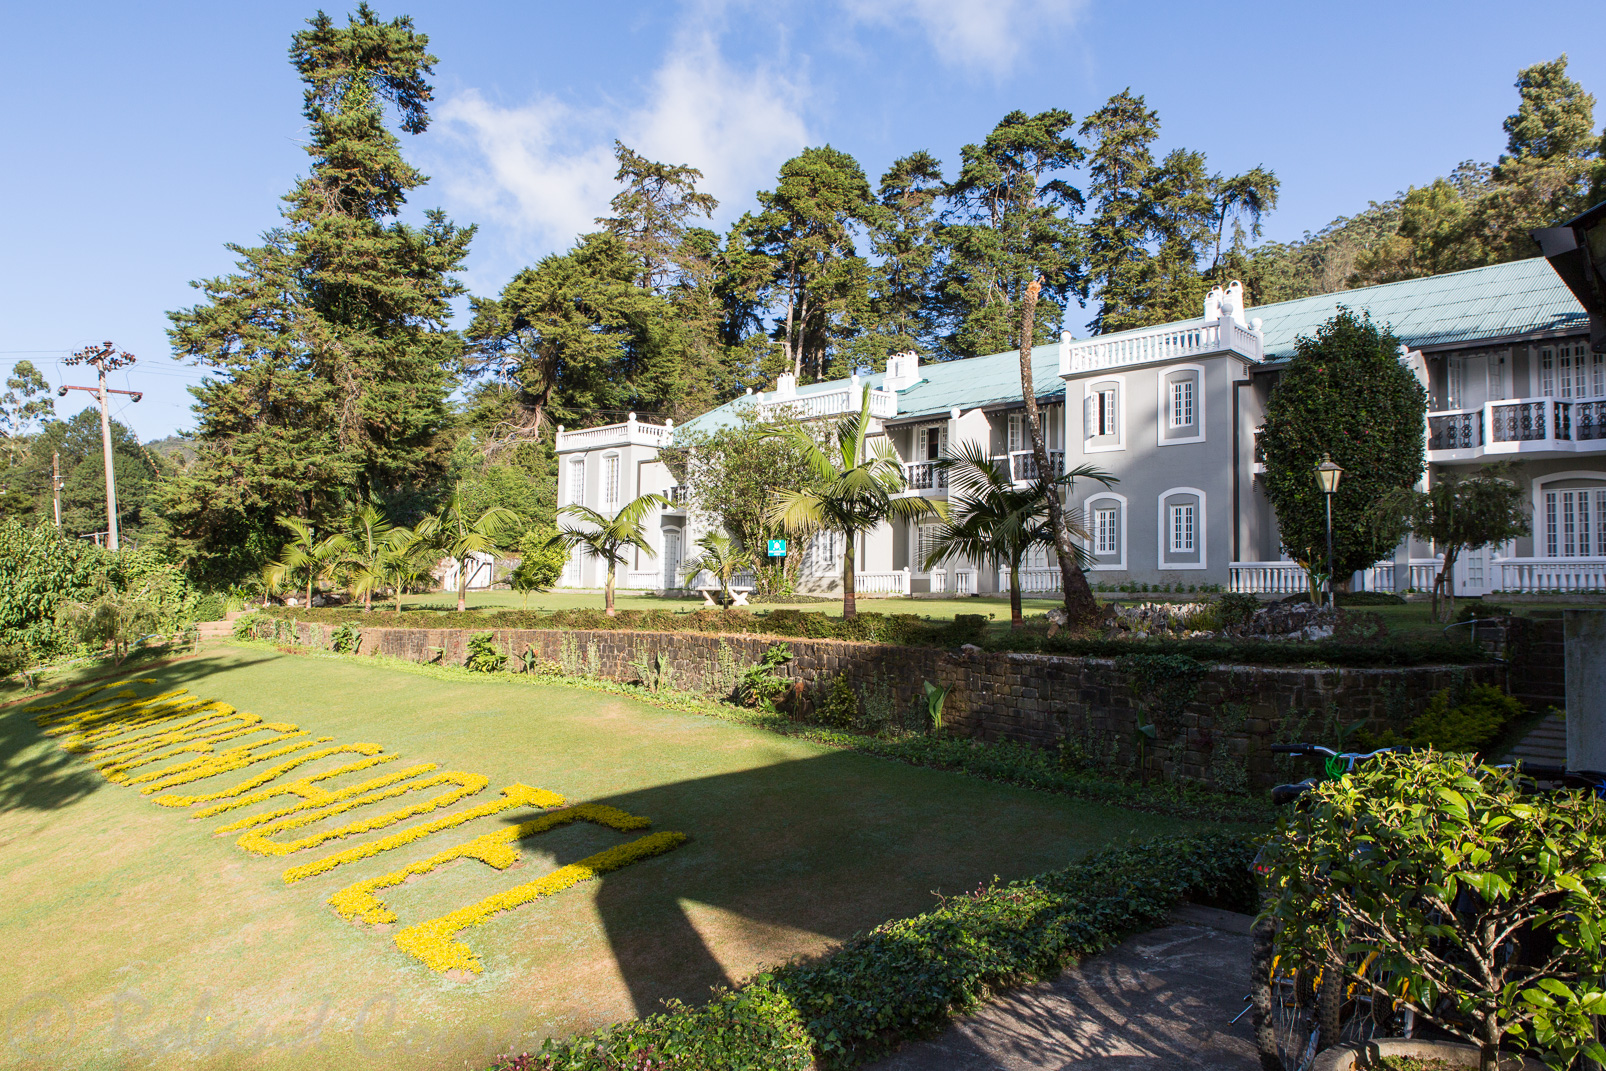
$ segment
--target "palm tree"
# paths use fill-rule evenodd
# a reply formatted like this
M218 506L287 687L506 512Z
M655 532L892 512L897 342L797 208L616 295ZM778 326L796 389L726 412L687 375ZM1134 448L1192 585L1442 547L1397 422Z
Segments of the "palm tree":
M269 594L276 594L292 586L304 575L307 606L311 606L314 584L321 579L340 561L348 546L346 536L336 533L319 540L311 522L299 517L279 518L280 525L292 532L292 537L281 549L278 561L271 562L264 568L263 577Z
M412 538L411 531L392 525L380 507L369 501L356 508L347 520L346 546L340 563L352 567L347 579L348 590L354 598L362 597L365 611L371 611L373 591L386 586L384 564L397 548Z
M694 576L698 571L706 570L719 582L721 589L721 606L727 609L731 602L729 591L732 577L739 568L750 563L748 556L742 550L737 540L722 531L714 530L703 535L696 543L703 550L699 555L683 563L688 576Z
M391 588L394 594L397 613L402 611L402 598L407 588L424 580L439 559L439 550L429 539L408 528L399 526L392 531L393 545L380 557L375 570L380 586Z
M477 519L471 520L469 507L463 500L459 483L438 512L425 517L414 530L415 536L427 541L456 562L458 578L457 611L466 611L466 593L468 581L468 562L472 554L492 553L521 534L521 521L514 512L504 507L493 506L484 511Z
M789 433L816 482L817 489L777 491L768 512L768 520L800 539L819 528L844 534L846 546L843 563L844 618L856 616L855 537L892 518L910 519L938 514L936 509L923 497L894 498L906 486L902 466L890 443L883 437L867 448L866 441L871 429L870 386L865 387L859 413L841 416L825 445L797 429Z
M946 558L962 557L997 568L1006 565L1010 574L1011 628L1023 626L1019 572L1022 560L1035 547L1051 548L1056 545L1047 502L1053 486L1042 477L1019 487L1010 478L1007 463L990 459L981 443L967 442L937 464L947 473L950 495L934 546L923 567L930 569ZM1076 477L1087 477L1108 486L1117 481L1107 473L1084 464L1066 473L1052 482L1065 485L1066 498ZM1070 532L1080 540L1090 538L1079 519L1066 510L1065 520ZM1088 554L1082 546L1074 546L1081 568L1088 564Z
M654 507L669 507L671 502L662 495L648 492L625 504L612 518L586 506L571 504L559 510L560 515L570 516L591 527L585 528L565 528L548 541L548 545L571 551L578 546L592 556L606 561L608 566L605 593L605 611L610 616L615 614L615 580L617 567L626 561L626 551L633 548L642 551L649 557L656 557L656 553L647 540L644 523L648 511Z

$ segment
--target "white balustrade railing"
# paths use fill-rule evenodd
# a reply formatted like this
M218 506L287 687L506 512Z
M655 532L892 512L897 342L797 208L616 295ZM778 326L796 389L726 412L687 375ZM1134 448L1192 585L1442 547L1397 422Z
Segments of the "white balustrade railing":
M856 572L855 577L855 589L857 594L910 595L910 569L905 569L882 572Z
M754 397L762 416L780 409L798 419L813 419L858 411L862 403L863 388L849 386L804 394L783 395L779 392L771 392L768 396L759 394ZM897 415L897 393L873 388L870 392L870 412L872 417L884 420Z
M1229 564L1229 591L1236 593L1271 594L1285 595L1308 591L1309 587L1305 569L1296 562L1277 561L1273 562L1234 562Z
M1427 414L1428 451L1475 450L1479 455L1583 450L1591 453L1606 446L1606 399L1537 397L1491 401L1476 409L1439 411Z
M673 421L667 421L662 425L639 422L632 413L626 422L570 431L559 427L555 442L555 449L560 452L601 448L610 446L631 445L666 446L672 441Z
M1597 592L1606 590L1606 558L1513 558L1495 559L1490 567L1499 578L1498 590L1512 593L1581 592Z
M1070 342L1064 349L1060 370L1063 375L1227 351L1236 352L1257 361L1263 357L1262 336L1229 318L1213 322L1198 321L1182 324L1139 329Z
M1058 567L1040 567L1036 568L1023 568L1018 571L1020 590L1023 595L1058 593L1061 589L1062 577ZM1009 572L1007 568L999 568L997 578L999 591L1005 593L1009 591Z
M976 569L969 567L944 567L930 571L930 592L935 593L944 593L951 592L960 595L976 594Z
M664 574L661 570L630 570L622 578L624 582L622 586L629 589L644 590L657 590L663 587Z
M954 569L954 579L953 590L956 595L973 595L977 593L977 573L976 569L963 567Z

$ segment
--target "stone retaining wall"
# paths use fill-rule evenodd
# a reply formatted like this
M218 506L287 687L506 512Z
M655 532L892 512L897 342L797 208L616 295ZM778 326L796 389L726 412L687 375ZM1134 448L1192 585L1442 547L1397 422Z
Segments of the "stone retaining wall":
M949 731L974 738L1060 748L1123 771L1136 765L1135 730L1146 723L1157 727L1149 758L1151 772L1238 788L1275 783L1289 768L1266 751L1270 743L1302 739L1329 744L1341 727L1362 720L1377 728L1405 723L1437 691L1464 679L1504 684L1505 668L1498 664L1371 669L1217 665L1177 677L1175 661L1149 655L1111 659L984 651L970 646L957 651L844 641L624 630L495 630L493 637L510 654L509 669L516 671L527 648L541 659L562 662L566 670L614 680L635 681L662 656L672 687L722 696L730 694L740 673L758 661L771 644L783 641L795 656L777 672L801 683L805 701L818 704L832 679L845 674L859 696L879 700L878 706L905 712L928 680L951 688L944 714ZM463 663L472 631L378 628L362 631L359 652L422 662ZM333 628L303 623L296 626L298 644L328 647Z

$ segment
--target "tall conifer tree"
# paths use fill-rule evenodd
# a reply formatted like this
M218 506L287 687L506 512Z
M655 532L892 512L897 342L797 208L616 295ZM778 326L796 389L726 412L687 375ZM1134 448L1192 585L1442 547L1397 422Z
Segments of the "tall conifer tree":
M434 209L420 228L396 220L409 194L428 180L402 158L398 140L385 123L387 102L408 134L426 130L434 59L409 17L384 21L364 2L343 28L321 11L293 39L290 56L302 80L312 169L285 198L284 222L255 247L228 246L240 256L239 273L198 282L206 302L170 315L175 358L197 360L219 374L194 390L200 450L195 466L170 490L169 512L181 544L206 561L200 570L224 580L255 569L274 546L276 518L293 515L321 525L357 496L395 494L438 471L436 440L448 417L447 400L462 341L446 327L450 300L463 290L451 274L461 267L474 228L459 228Z

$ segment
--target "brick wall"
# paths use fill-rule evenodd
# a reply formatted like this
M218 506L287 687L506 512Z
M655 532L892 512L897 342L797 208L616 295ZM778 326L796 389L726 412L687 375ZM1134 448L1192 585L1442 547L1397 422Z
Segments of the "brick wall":
M844 673L861 696L872 691L891 698L900 711L908 708L927 680L951 687L944 718L951 732L984 740L1071 747L1125 771L1135 766L1134 730L1143 723L1157 726L1149 769L1175 777L1237 787L1269 784L1287 773L1266 750L1268 744L1299 739L1331 744L1339 728L1363 720L1377 728L1401 724L1421 708L1433 693L1462 679L1504 684L1505 668L1501 664L1370 669L1216 665L1179 678L1166 672L1174 663L1152 658L1105 659L986 651L970 646L957 651L829 640L785 639L794 657L777 672L799 681L816 702L833 678ZM641 664L656 666L662 655L676 688L721 695L730 693L737 674L758 661L775 639L751 636L627 631L496 630L494 639L513 655L511 670L526 649L575 671L615 680L637 680ZM359 651L421 662L463 663L471 630L379 629L362 631ZM332 628L298 624L296 643L327 647Z

